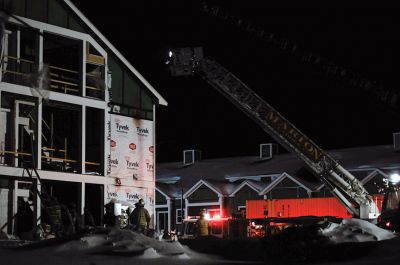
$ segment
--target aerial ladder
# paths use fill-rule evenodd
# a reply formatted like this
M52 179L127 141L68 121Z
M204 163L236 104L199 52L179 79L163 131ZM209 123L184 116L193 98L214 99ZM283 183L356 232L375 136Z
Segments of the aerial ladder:
M373 199L363 186L360 181L344 168L334 159L291 123L262 98L258 95L243 82L227 69L212 58L203 56L203 52L201 47L196 47L192 48L185 48L175 49L169 52L169 59L167 62L172 76L177 76L197 74L209 84L217 90L250 118L254 120L261 128L286 149L302 160L306 165L326 186L331 192L344 206L354 217L369 220L376 221L380 213Z

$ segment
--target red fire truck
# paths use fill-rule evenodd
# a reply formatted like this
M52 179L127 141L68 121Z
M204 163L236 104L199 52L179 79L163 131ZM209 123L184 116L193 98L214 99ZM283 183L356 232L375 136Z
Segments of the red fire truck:
M287 150L291 152L304 162L307 168L319 179L324 183L336 200L340 202L348 213L353 217L377 222L381 212L374 199L363 186L361 182L347 170L335 159L329 154L323 150L308 137L292 124L269 104L232 73L212 58L203 56L203 51L201 47L190 47L177 49L170 51L168 63L170 67L171 74L177 76L197 74L218 91L249 117L255 121L259 126ZM393 214L383 216L389 220L393 218ZM397 189L390 192L397 196L399 191ZM398 213L398 203L394 212Z

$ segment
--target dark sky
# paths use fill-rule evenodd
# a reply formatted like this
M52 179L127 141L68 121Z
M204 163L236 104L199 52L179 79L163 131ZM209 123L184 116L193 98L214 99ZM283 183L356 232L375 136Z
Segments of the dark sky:
M203 12L201 1L103 1L98 2L73 0L76 5L163 96L169 103L169 107L160 107L157 112L157 158L159 162L181 160L183 149L201 149L204 158L258 154L258 144L272 141L269 136L204 81L197 77L174 78L169 76L164 63L168 50L175 47L203 46L206 55L212 56L258 93L296 126L324 149L341 148L364 145L392 144L392 132L400 130L400 111L383 103L367 91L344 80L327 75L320 67L306 63L275 45L271 45L224 21L210 16ZM300 48L321 56L382 85L386 88L399 89L399 72L400 47L398 10L371 8L346 9L342 8L278 8L242 1L234 4L229 1L206 1L210 5L218 5L231 12L251 21L257 26L281 39L286 39Z

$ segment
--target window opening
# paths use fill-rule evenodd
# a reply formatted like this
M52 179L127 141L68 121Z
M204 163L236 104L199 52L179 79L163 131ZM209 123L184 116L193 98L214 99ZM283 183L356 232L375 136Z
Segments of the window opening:
M49 65L50 75L50 87L52 91L68 94L77 95L81 95L81 80L80 76L81 70L81 49L82 45L81 41L72 39L49 33L44 33L43 42L43 59L44 63Z
M30 86L32 81L33 73L37 72L38 68L38 32L35 30L17 26L10 24L6 24L6 32L4 40L4 48L1 63L1 81L21 85Z
M182 209L176 209L176 224L181 224L184 217L184 210Z
M101 99L104 99L105 83L105 59L88 41L86 44L86 96L89 97Z
M104 110L87 107L86 110L86 147L85 170L85 174L103 175L104 146Z
M0 164L18 167L32 167L32 148L36 148L36 145L32 138L36 138L37 126L37 107L35 102L32 98L20 96L17 98L15 94L7 93L2 92L0 118L1 129L0 130Z
M80 107L74 105L50 101L51 102L43 104L42 133L42 169L48 170L72 172L77 173L81 170L81 117L81 111Z

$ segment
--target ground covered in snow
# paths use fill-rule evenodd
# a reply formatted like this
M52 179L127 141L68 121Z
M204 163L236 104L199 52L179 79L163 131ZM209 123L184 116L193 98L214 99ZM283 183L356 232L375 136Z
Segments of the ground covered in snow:
M237 240L217 240L213 238L204 238L194 241L189 240L181 242L190 246L194 250L203 253L208 253L216 255L223 255L226 259L233 260L262 261L279 264L283 262L311 262L318 263L322 262L351 260L360 258L374 249L382 242L386 240L391 240L395 241L395 235L391 232L382 229L366 221L355 219L345 219L341 223L323 222L306 226L288 228L282 233L265 239Z
M31 245L10 249L0 249L1 264L17 264L64 265L69 264L78 265L83 264L87 265L152 264L160 264L164 265L175 264L229 264L240 263L245 264L254 263L277 264L386 264L394 265L400 261L400 238L367 222L352 219L344 221L340 224L326 223L304 227L295 227L287 229L281 234L266 239L240 240L221 240L213 238L179 242L168 242L146 237L128 230L113 230L108 233L97 233L62 242L55 240L44 241Z
M18 248L4 249L0 250L1 264L17 264L64 265L68 264L81 265L79 264L92 265L145 264L214 264L218 263L218 259L209 255L196 253L188 248L175 241L172 242L160 241L129 230L112 230L106 234L94 234L71 240L66 240L62 242L59 240L50 240L23 246Z

